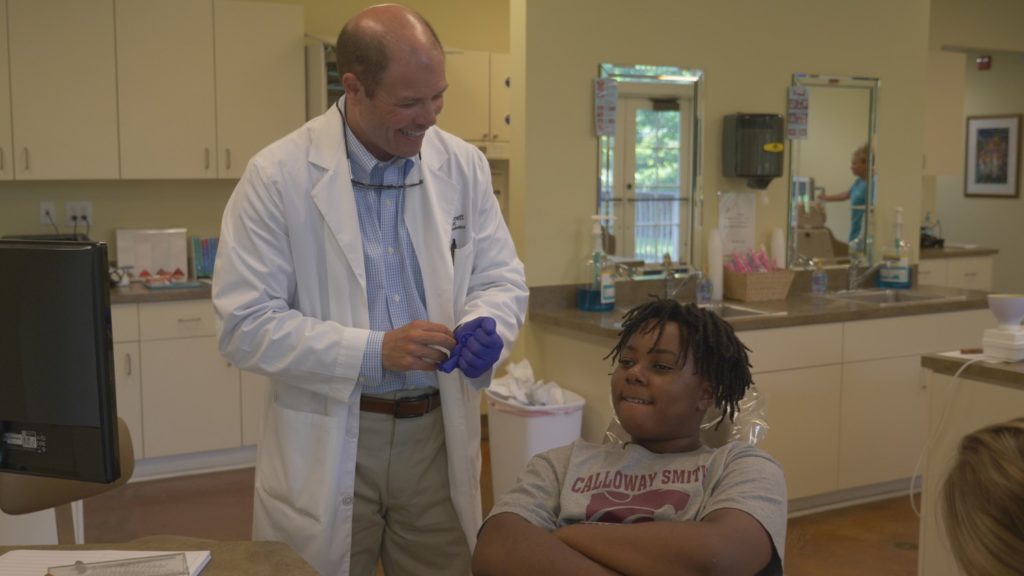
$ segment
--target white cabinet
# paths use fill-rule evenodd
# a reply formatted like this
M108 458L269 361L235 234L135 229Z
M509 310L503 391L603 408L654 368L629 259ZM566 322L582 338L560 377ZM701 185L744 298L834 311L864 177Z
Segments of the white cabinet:
M510 137L510 57L506 54L495 54L477 51L455 51L446 54L446 74L449 87L445 94L444 110L438 118L438 124L441 128L477 145L491 158L507 157L507 143Z
M304 19L302 7L294 5L217 0L214 4L218 162L218 177L237 178L241 175L249 159L262 148L300 126L304 121Z
M980 346L983 331L996 323L987 309L970 311L889 318L845 323L844 330L841 427L838 449L840 458L839 488L850 488L910 478L925 445L928 392L920 377L920 356L924 354Z
M920 378L920 356L912 356L850 363L843 365L842 384L842 409L840 414L839 455L839 488L843 489L887 482L912 476L924 446L927 417L927 390Z
M973 256L969 257L921 259L918 266L918 283L922 285L929 285L989 291L992 289L993 267L993 256Z
M205 300L191 300L140 305L140 319L144 453L147 458L236 447L241 446L241 426L239 372L219 355L216 340L216 322L211 303Z
M841 370L839 364L804 369L762 373L754 375L755 384L766 401L768 432L758 447L767 452L781 464L786 477L788 497L792 499L835 491L838 486L838 452L841 396L840 391Z
M13 180L12 139L10 96L9 58L8 43L6 37L0 40L0 180ZM7 30L7 6L5 2L0 2L0 29Z
M163 178L212 178L216 176L216 137L213 16L210 0L118 0L116 9L117 39L118 102L120 114L121 168L122 177L128 179Z
M121 304L111 306L115 384L118 416L125 421L132 439L134 458L139 459L144 457L144 442L142 422L142 395L138 317L138 306L134 304Z
M238 177L253 153L301 124L304 116L303 71L303 10L299 6L220 0L117 0L117 45L122 177L144 179Z
M5 149L4 164L14 164L14 178L19 180L64 179L116 179L118 175L118 112L117 107L113 0L7 0L7 30L8 34L10 106L4 106L3 114L11 114L8 130L4 131L0 120L0 147L5 147L2 138L12 135L13 154ZM10 179L10 170L4 169L5 178Z

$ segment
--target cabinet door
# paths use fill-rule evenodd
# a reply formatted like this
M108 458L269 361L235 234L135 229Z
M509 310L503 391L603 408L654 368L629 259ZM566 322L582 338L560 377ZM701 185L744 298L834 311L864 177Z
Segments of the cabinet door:
M115 179L119 176L113 0L8 0L7 29L9 33L10 83L15 178L20 180L85 179Z
M490 53L490 79L490 121L489 125L492 140L509 142L511 134L511 59L509 54Z
M216 0L214 7L216 39L216 79L218 170L219 177L240 177L250 157L273 141L300 126L304 120L304 24L302 7L281 4L245 2L230 0Z
M118 416L125 421L132 439L134 457L138 460L144 457L143 447L144 441L142 423L141 384L140 349L139 342L125 342L113 344L115 384Z
M838 461L841 365L810 368L757 374L754 381L766 401L766 417L768 432L758 447L770 454L782 465L787 481L788 497L792 499L834 491L838 485Z
M242 445L254 445L258 442L262 428L263 417L270 385L270 378L250 372L241 371L242 433Z
M448 88L444 96L444 109L437 122L441 128L469 141L490 141L489 112L489 56L488 52L470 51L446 53L446 76Z
M974 257L972 258L956 258L948 260L948 283L950 287L980 290L991 290L993 270L992 257Z
M239 371L221 357L217 349L216 336L201 337L147 341L141 342L143 395L142 399L144 451L146 458L239 447L241 443Z
M116 11L117 35L117 73L122 179L185 178L213 178L217 174L214 78L213 13L211 0L118 0Z
M918 276L917 280L919 285L943 286L947 286L947 262L943 259L930 259L926 260L921 260L918 265Z
M927 422L928 392L922 381L919 355L899 358L850 363L843 366L839 446L839 488L843 489L911 478L925 445Z
M10 87L8 43L4 38L0 43L0 180L13 180L12 144L10 94ZM0 29L7 30L7 7L5 2L0 2Z

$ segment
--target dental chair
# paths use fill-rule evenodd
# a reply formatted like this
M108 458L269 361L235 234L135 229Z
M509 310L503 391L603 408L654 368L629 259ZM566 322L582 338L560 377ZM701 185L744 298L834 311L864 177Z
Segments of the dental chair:
M120 478L113 483L107 484L0 472L0 510L11 515L21 515L53 508L55 513L58 544L75 544L74 524L71 504L76 501L110 491L126 483L132 477L135 462L131 437L125 422L118 417L118 454L120 465Z

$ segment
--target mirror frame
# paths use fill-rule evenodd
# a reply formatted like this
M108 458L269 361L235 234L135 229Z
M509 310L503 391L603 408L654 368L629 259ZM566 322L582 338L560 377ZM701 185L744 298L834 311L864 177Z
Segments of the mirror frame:
M880 80L874 77L856 76L840 76L802 73L793 73L791 86L808 86L865 89L869 91L868 102L868 123L867 128L868 166L874 171L877 144L878 102L880 86ZM797 203L795 199L796 190L794 184L795 149L792 138L789 138L789 157L788 174L789 186L787 217L787 234L786 261L788 269L813 269L812 263L798 258L797 247ZM866 235L865 240L864 258L861 263L869 265L876 261L874 254L874 211L877 200L876 193L877 176L867 179L867 187L863 230ZM813 114L813 101L809 105L809 114ZM826 267L845 267L845 265L834 264Z
M672 85L692 86L692 121L690 185L689 209L686 214L689 254L680 254L692 268L699 269L701 264L699 256L702 252L700 248L702 235L698 233L703 223L702 163L703 155L703 108L705 72L701 69L654 65L621 65L610 63L599 63L599 78L637 84ZM612 163L608 161L608 156L615 146L615 136L598 135L598 176L594 214L601 214L601 196L602 182L612 182L614 177Z

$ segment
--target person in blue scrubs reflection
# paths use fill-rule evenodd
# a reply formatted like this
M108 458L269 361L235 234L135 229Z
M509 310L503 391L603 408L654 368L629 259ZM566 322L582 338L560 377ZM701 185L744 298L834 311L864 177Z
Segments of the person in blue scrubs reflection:
M830 195L824 193L818 196L817 200L823 202L834 202L850 200L851 209L851 223L848 240L851 252L864 252L864 216L867 209L868 186L867 177L869 172L868 145L865 144L855 150L852 156L850 170L857 177L848 190L840 193ZM872 182L872 189L876 183L873 177Z

